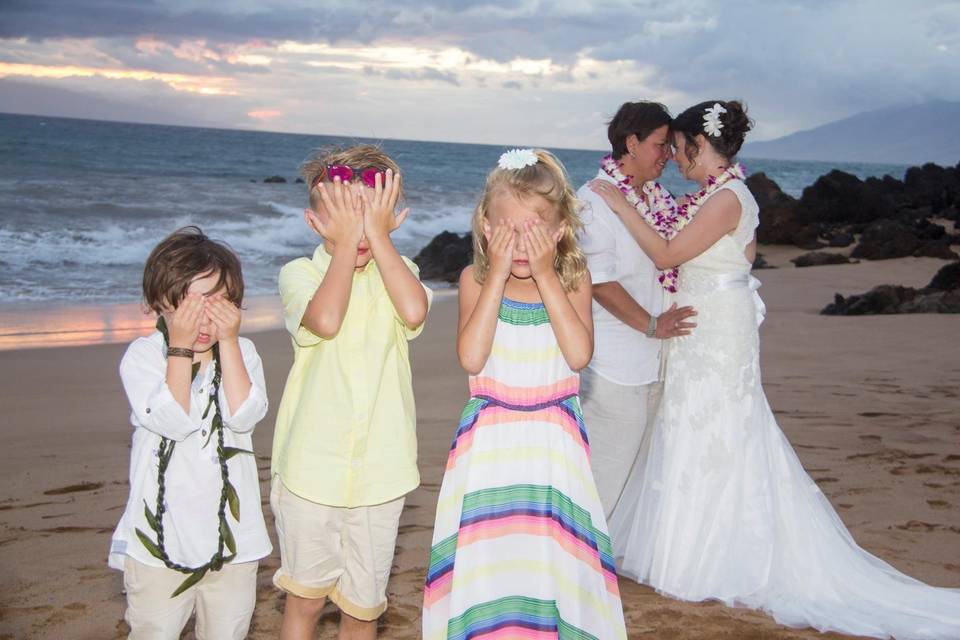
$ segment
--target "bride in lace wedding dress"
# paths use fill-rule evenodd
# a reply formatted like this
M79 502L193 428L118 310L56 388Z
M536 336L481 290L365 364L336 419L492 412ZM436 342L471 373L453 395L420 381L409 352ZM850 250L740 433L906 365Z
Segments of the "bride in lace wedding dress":
M690 201L688 211L698 210L697 216L669 241L648 226L612 182L591 184L623 221L642 248L662 270L679 265L675 302L698 310L698 326L692 335L672 340L668 347L662 404L652 432L640 455L609 526L619 573L676 598L695 601L709 599L766 610L781 624L881 638L960 639L960 590L932 587L906 576L858 546L822 492L808 476L777 423L760 384L758 326L764 310L751 275L759 208L732 161L751 125L740 103L711 101L689 108L674 121L675 159L683 174L705 188Z

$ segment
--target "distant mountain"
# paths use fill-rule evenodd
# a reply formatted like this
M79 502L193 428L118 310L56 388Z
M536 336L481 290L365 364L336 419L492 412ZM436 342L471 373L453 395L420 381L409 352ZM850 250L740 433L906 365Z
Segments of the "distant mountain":
M4 113L125 122L142 122L178 126L207 126L210 124L199 118L160 107L154 108L135 103L109 99L90 94L37 83L0 78L0 112Z
M933 101L922 105L893 107L858 114L845 119L769 141L749 142L742 148L741 155L747 157L789 160L808 160L905 164L915 165L930 162L952 166L960 162L960 102Z

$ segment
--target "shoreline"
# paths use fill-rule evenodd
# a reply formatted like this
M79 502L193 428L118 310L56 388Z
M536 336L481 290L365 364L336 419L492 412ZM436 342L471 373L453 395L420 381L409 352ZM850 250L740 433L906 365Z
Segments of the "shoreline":
M156 318L151 312L145 312L141 302L76 302L56 301L47 304L31 301L5 305L0 311L0 352L15 350L126 343L153 330ZM894 284L919 288L925 286L937 269L951 261L934 258L901 258L892 260L866 261L842 265L836 270L823 271L826 267L802 267L819 283L833 282L836 288L818 302L801 290L794 293L818 311L832 301L834 292L844 295L859 294L879 284ZM241 331L245 336L283 328L280 298L276 293L246 296ZM752 274L765 283L769 278L779 282L783 277L778 272L798 269L789 260L808 252L790 245L758 245L758 251L773 269L755 269ZM424 281L434 292L434 301L457 298L457 286L446 282ZM844 253L844 249L827 248L820 250L829 253ZM878 273L885 277L864 276L865 273ZM824 280L817 274L832 274ZM761 287L760 296L766 300L764 291ZM859 282L867 282L869 286L860 286Z
M27 302L5 306L0 312L0 351L126 343L139 336L146 335L153 331L157 316L145 310L141 302L80 302L71 304L63 301L47 303ZM255 334L283 328L282 311L279 295L250 295L244 299L241 334ZM427 283L433 290L435 299L455 296L456 289L441 283Z
M800 269L784 263L794 252L763 249L769 261L781 268L756 271L768 313L761 330L761 360L764 388L781 427L810 476L818 483L859 545L916 579L939 586L960 588L960 363L955 358L956 316L937 314L858 316L824 316L817 313L836 293L859 293L885 281L922 287L945 262L925 257ZM129 409L116 372L124 344L95 344L87 346L0 351L0 381L5 411L4 446L0 451L0 481L6 489L0 506L0 638L121 640L126 637L122 575L105 564L111 535L128 497ZM421 485L406 497L388 591L389 605L379 625L383 640L418 640L423 583L429 558L437 496L455 427L468 395L467 376L458 365L455 346L458 308L452 291L435 299L424 333L411 344ZM745 638L753 640L843 640L851 637L783 627L761 612L709 603L678 602L624 578L619 581L630 640ZM264 330L254 338L264 366L270 409L253 434L265 518L275 551L260 562L256 608L249 636L253 640L276 639L284 600L270 581L280 559L269 502L270 455L276 411L292 360L292 345L285 330ZM338 615L329 604L320 621L319 638L336 638Z

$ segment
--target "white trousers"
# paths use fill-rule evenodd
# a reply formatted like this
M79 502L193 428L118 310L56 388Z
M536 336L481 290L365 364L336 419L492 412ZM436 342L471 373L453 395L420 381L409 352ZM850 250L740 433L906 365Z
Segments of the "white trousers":
M196 584L174 598L170 597L188 575L170 569L150 566L127 557L124 566L124 585L127 596L127 608L124 616L132 631L127 640L178 640L193 611L196 611L195 637L199 640L242 640L246 638L256 602L257 561L226 565L219 571L209 572Z
M622 385L609 381L590 369L583 369L581 373L581 383L580 392L583 415L590 445L591 467L606 518L610 518L619 501L644 439L649 435L662 395L662 383L658 382L642 385Z

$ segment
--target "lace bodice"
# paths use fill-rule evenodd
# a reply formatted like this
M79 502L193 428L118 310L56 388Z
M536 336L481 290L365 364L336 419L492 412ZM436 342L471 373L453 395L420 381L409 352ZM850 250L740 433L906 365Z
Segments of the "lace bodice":
M745 250L752 241L759 222L759 208L753 196L743 181L736 179L726 182L706 199L723 190L730 190L735 194L741 205L741 216L737 227L732 234L724 236L703 253L680 267L682 281L685 272L704 270L715 273L748 274L752 266L745 256ZM680 289L684 288L681 280Z

